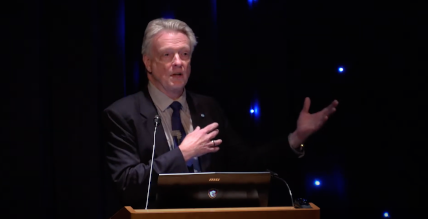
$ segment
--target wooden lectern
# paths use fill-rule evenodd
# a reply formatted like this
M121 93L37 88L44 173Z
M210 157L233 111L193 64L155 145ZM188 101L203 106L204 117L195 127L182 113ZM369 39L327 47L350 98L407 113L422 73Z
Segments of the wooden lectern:
M312 208L295 208L291 206L281 207L261 207L239 208L209 208L175 209L134 209L128 206L124 207L111 217L111 219L202 219L235 219L239 218L252 219L276 219L280 218L295 219L320 219L320 208L311 202L310 204Z

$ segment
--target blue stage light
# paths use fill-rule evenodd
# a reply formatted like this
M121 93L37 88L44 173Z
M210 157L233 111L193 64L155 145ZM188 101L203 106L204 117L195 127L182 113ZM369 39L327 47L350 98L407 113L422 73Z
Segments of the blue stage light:
M260 110L258 105L256 104L255 104L251 107L250 112L250 113L254 115L255 117L259 117L260 113Z
M319 185L321 184L319 180L315 180L314 184L317 186L321 186Z
M338 70L339 73L343 73L344 71L344 67L339 67Z
M257 120L261 119L260 118L260 111L259 102L257 97L255 97L252 102L249 106L250 107L250 111L251 117Z
M389 213L387 212L385 212L384 215L385 218L388 218L389 217Z
M257 0L247 0L247 1L250 6L254 5L252 4L258 1Z

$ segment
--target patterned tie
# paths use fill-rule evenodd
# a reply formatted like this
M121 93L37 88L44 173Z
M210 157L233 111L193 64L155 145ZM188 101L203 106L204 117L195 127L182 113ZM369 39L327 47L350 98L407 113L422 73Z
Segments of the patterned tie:
M173 110L173 111L171 119L172 129L172 134L174 142L174 147L178 147L186 136L186 133L182 124L181 119L180 113L181 107L182 107L180 103L176 101L174 101L170 106ZM199 166L198 159L196 158L191 158L187 163L190 172L194 172L195 170L199 172L200 172L200 168Z

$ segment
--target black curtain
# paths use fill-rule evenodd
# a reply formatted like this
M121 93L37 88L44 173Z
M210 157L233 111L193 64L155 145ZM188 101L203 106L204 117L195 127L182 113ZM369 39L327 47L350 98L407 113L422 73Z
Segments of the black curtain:
M39 218L109 218L115 209L110 210L107 201L110 194L106 192L108 187L105 177L100 117L102 110L114 101L125 95L124 79L126 75L125 68L124 41L119 34L120 6L124 6L124 1L101 2L97 1L75 1L39 2L35 1L27 4L18 4L10 8L6 36L10 36L4 43L8 50L7 72L8 78L2 82L10 89L3 92L6 96L5 129L2 133L5 149L2 169L5 174L2 178L5 211L10 218L34 217Z
M305 95L312 98L312 112L320 110L335 98L340 102L338 110L323 129L308 140L306 156L291 169L279 166L275 170L289 182L296 196L306 197L322 208L323 215L340 218L358 216L378 218L385 210L396 216L414 212L426 205L425 170L426 160L424 135L426 123L426 24L422 7L416 4L397 5L392 3L386 5L368 2L292 2L254 1L250 8L247 1L229 2L223 1L91 1L61 1L18 3L3 9L6 13L3 45L5 49L3 78L4 110L2 134L2 206L9 218L35 217L42 218L109 218L119 207L104 169L103 140L100 118L103 109L117 99L137 91L146 81L140 53L142 35L148 21L161 16L171 16L185 21L194 29L199 41L192 64L192 74L188 89L217 98L240 134L255 145L275 136L286 135L284 123L293 129ZM261 118L257 121L248 112L256 98L261 110ZM312 181L321 178L322 187L314 187ZM338 65L345 66L345 74L337 74Z

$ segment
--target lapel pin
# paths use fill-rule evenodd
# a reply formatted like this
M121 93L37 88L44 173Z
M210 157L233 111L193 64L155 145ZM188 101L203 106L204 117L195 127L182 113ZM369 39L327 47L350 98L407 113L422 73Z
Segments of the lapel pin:
M205 115L203 114L201 114L201 117L205 117Z

